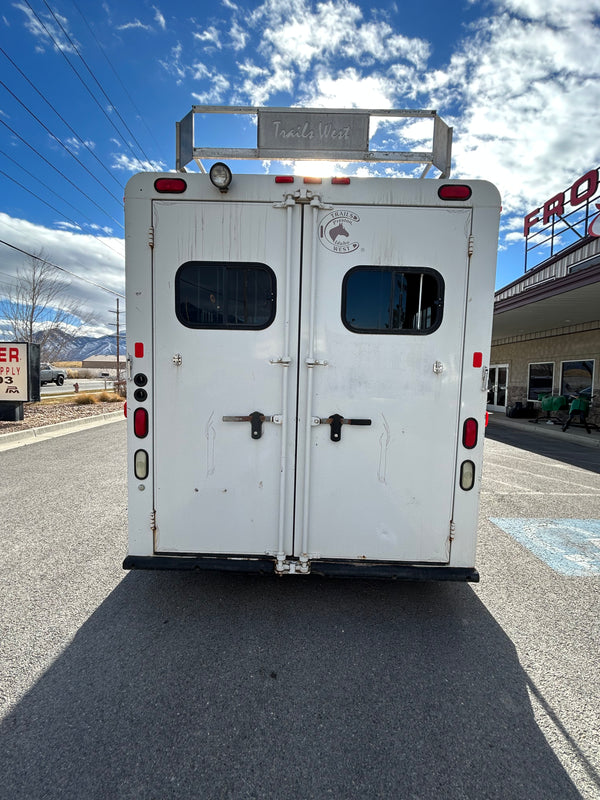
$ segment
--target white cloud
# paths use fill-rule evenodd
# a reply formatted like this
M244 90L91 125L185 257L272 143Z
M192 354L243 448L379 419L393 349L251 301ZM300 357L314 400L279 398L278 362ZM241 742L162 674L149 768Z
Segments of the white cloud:
M248 40L248 33L234 20L229 31L229 36L231 40L233 49L237 51L245 48Z
M74 53L74 48L62 29L66 31L70 39L77 45L72 34L69 30L69 24L67 18L55 12L57 23L52 16L36 14L28 4L17 2L12 5L26 15L25 28L38 40L39 46L35 49L42 53L48 45L64 52Z
M41 249L49 261L79 276L120 294L124 294L124 240L108 236L102 237L102 242L109 246L102 246L97 237L72 230L51 229L25 220L11 217L7 214L0 212L0 238L25 251L37 254ZM93 310L100 326L97 330L98 336L105 332L102 326L108 327L112 315L107 311L114 303L114 296L107 292L84 281L64 273L59 273L68 284L68 300L80 303L83 308ZM2 245L2 281L0 291L11 283L11 276L15 277L18 269L27 264L28 258L20 252Z
M161 161L148 161L130 157L123 153L119 154L112 153L113 161L112 168L132 173L147 171L164 171L166 167L165 163Z
M163 30L166 30L166 23L165 18L157 6L152 7L155 12L154 18L159 27Z
M201 32L194 32L193 36L196 40L207 43L221 50L220 36L219 31L213 26L212 26Z
M192 97L200 104L215 104L220 103L223 99L225 92L229 89L230 85L227 79L223 76L216 72L212 73L208 72L205 77L210 81L211 86L207 91L200 93L192 92Z
M549 2L545 10L535 4L530 9L529 19L516 18L505 11L484 21L452 59L447 73L434 75L428 87L433 97L449 105L456 104L460 112L455 121L454 156L457 175L488 178L500 187L506 212L518 213L571 183L573 179L597 164L600 154L597 133L600 120L600 53L597 47L597 29L588 24L589 4L575 3L569 12L567 25L559 25L559 3ZM520 6L519 0L506 0L503 8ZM579 6L581 16L572 25ZM538 9L540 18L532 18Z
M334 75L324 69L318 70L315 78L302 97L301 105L324 108L330 107L339 108L392 108L395 91L395 84L393 80L381 75L371 75L363 76L355 68L349 68Z
M152 31L152 26L142 23L137 17L134 21L130 22L117 26L116 30L123 31L127 30L138 29L148 31Z

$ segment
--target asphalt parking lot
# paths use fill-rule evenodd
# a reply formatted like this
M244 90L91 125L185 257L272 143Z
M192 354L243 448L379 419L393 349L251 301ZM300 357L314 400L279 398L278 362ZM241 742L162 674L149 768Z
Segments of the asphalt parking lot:
M600 576L594 572L594 543L579 553L574 520L584 532L600 519L600 449L491 422L485 447L478 563L480 584L427 584L201 574L124 573L126 503L124 426L122 422L0 452L0 502L4 530L0 582L3 604L0 614L0 765L3 775L0 798L20 799L183 798L345 798L563 800L600 798L599 662ZM531 548L531 522L555 524L540 539L548 545L536 554ZM563 571L573 564L584 574Z

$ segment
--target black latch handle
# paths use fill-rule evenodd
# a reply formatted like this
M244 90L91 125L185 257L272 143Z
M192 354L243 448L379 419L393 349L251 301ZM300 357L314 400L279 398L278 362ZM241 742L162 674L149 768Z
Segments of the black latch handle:
M267 416L260 412L256 411L246 416L223 416L221 421L228 422L251 422L251 435L253 439L260 439L262 435L262 425L264 421L269 422L273 420L273 416Z
M319 420L321 424L329 424L331 428L330 435L330 439L335 442L341 441L341 425L354 425L369 426L373 423L371 419L350 419L344 418L339 414L334 414L327 418L322 418Z

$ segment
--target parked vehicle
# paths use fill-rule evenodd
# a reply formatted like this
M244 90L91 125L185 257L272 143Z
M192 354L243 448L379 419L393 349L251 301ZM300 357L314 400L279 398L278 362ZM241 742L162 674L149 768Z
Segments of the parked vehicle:
M40 364L40 381L41 385L45 385L47 383L53 382L58 386L62 386L67 376L65 369L56 368L51 363L46 362Z
M128 366L129 551L124 568L214 569L476 581L475 555L500 199L496 188L487 182L388 178L305 179L292 176L232 174L221 162L209 173L142 173L130 179L125 194Z

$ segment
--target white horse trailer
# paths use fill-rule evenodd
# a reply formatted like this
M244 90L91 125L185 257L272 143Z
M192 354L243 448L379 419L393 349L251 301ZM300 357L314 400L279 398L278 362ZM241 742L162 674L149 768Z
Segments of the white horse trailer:
M127 287L129 549L124 568L211 569L476 581L475 556L500 201L497 190L488 182L365 177L311 179L288 175L234 175L221 163L211 173L140 173L128 181L125 198Z

